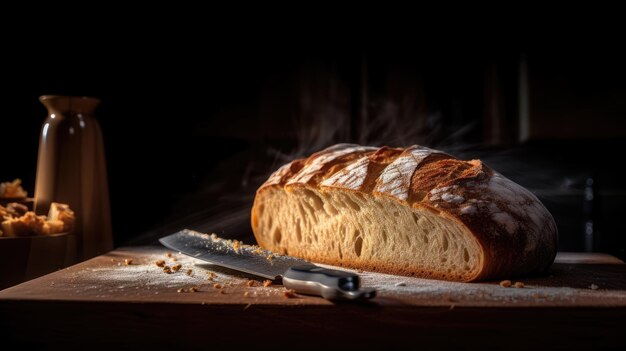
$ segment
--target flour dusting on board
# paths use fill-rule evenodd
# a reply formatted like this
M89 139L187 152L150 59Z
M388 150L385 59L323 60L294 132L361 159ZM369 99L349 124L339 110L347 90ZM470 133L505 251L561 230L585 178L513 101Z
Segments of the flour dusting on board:
M378 296L406 301L410 300L411 304L429 306L491 306L495 305L510 306L559 306L579 304L583 305L589 301L608 299L626 304L626 292L619 290L604 290L600 296L597 290L590 288L578 288L566 286L547 286L540 284L525 283L521 283L528 280L520 279L521 288L512 286L507 288L500 286L499 282L465 283L399 276L372 272L354 271L360 275L362 286L378 289ZM334 267L323 265L329 268Z
M199 297L204 293L232 293L243 294L242 289L246 291L249 297L267 298L282 296L284 289L277 287L264 287L260 282L261 278L249 276L243 273L235 276L232 271L208 264L203 261L181 254L161 249L149 248L144 250L139 249L135 254L127 256L132 258L132 264L125 264L125 258L113 258L105 265L78 270L72 273L73 277L72 281L80 282L81 295L87 294L105 299L117 296L122 292L129 297L138 296L150 296L155 297L160 294L189 292L197 293ZM250 280L255 278L259 281L253 285L246 285ZM241 245L241 250L255 248L248 245ZM67 284L56 284L56 288L68 287ZM72 290L71 283L68 289Z

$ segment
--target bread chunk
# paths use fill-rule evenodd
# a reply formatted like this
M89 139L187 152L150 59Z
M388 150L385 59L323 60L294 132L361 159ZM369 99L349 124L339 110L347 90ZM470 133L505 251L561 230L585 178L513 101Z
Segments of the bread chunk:
M252 228L259 245L266 249L318 262L358 269L457 281L473 281L517 276L545 272L554 261L557 247L557 230L553 217L532 193L486 166L479 160L462 161L440 151L418 146L403 148L378 148L347 144L339 144L281 167L258 189L252 211Z
M17 178L11 182L4 182L0 183L0 197L5 198L26 198L28 194L21 186L21 179Z

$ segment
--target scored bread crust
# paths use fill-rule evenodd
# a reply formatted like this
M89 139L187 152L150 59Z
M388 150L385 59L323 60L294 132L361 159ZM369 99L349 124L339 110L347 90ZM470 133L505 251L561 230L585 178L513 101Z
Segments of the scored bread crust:
M252 211L252 229L259 245L270 250L318 262L360 269L446 280L469 281L504 278L545 272L557 256L557 228L552 216L538 199L529 191L486 166L479 160L463 161L443 152L416 145L407 148L369 147L350 144L339 144L316 153L307 158L294 160L278 169L257 191ZM323 238L321 245L317 240L321 232L334 234L330 228L337 229L336 238ZM350 234L341 231L355 227L351 241L353 248L346 247L345 243ZM412 260L411 255L421 256L423 252L426 258ZM460 262L451 267L447 257ZM373 233L371 228L378 228L380 232ZM303 221L308 221L306 228L302 228ZM367 211L367 216L358 211ZM409 221L412 214L415 222Z

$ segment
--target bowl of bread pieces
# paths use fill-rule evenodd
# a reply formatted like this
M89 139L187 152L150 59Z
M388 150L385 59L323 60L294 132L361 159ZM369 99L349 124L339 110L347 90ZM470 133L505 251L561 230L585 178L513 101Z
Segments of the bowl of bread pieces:
M47 215L37 215L32 209L33 200L27 197L27 192L22 189L20 179L10 182L0 183L0 289L2 289L51 272L71 264L74 260L75 242L73 231L75 223L75 214L67 204L53 202Z

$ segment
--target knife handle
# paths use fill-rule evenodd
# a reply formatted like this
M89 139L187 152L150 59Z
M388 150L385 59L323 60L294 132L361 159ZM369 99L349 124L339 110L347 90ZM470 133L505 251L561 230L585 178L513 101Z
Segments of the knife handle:
M292 289L297 293L321 296L326 299L335 301L346 300L364 300L372 298L376 295L376 290L369 288L360 289L360 277L356 274L343 271L328 269L313 265L291 266L283 276L283 285L288 289Z

